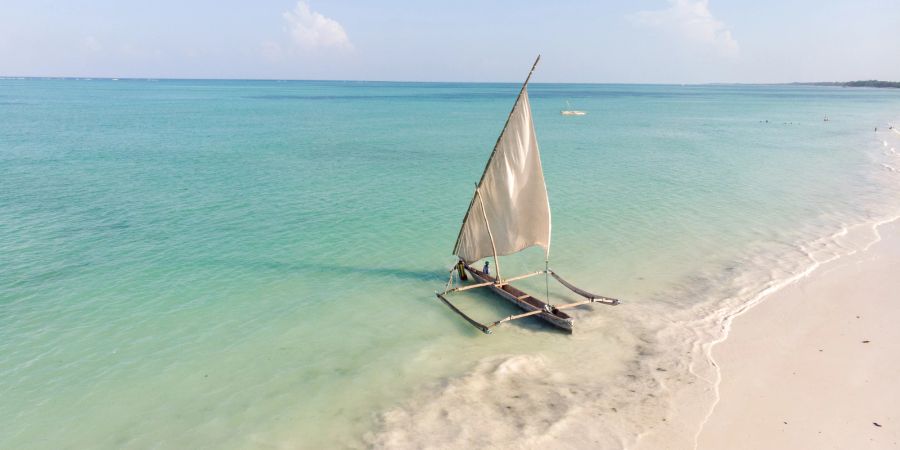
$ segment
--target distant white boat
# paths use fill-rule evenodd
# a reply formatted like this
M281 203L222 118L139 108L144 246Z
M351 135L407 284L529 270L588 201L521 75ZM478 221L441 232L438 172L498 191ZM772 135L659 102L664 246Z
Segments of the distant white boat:
M583 116L587 114L587 112L578 110L573 110L569 101L566 101L567 105L567 109L566 110L562 110L560 111L561 115L568 116Z

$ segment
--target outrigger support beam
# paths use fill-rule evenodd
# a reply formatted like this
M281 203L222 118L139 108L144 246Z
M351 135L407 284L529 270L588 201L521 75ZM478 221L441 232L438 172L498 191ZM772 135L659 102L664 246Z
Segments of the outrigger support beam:
M486 328L489 329L503 323L547 312L551 312L553 310L567 309L591 303L602 302L601 300L591 299L557 306L553 306L551 311L547 311L543 309L534 310L529 312L510 316L494 322Z
M617 305L621 302L618 299L607 297L591 293L577 287L563 279L556 273L552 269L548 272L561 284L577 294L594 302L598 302L610 305Z
M442 293L436 293L436 296L443 302L452 310L468 321L472 325L481 331L486 334L491 334L490 328L480 323L468 316L457 308L450 302L446 299Z
M500 287L508 284L514 281L538 275L545 273L544 271L535 271L535 272L522 275L505 279L501 282L486 282L468 285L455 288L445 291L444 294L449 293L459 292L476 288L484 287L489 286L495 286Z

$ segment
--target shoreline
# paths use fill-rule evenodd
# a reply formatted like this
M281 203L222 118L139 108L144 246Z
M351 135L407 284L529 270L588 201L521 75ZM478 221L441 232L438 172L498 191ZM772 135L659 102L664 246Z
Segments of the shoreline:
M894 244L897 263L900 268L900 215L889 218L844 226L841 230L801 245L813 263L786 278L775 279L735 309L713 322L705 322L714 329L721 326L721 335L711 341L698 343L702 349L688 371L696 378L684 385L668 376L679 374L677 368L654 372L650 366L618 374L627 377L649 373L655 385L648 392L669 398L662 403L634 413L651 414L643 418L632 414L631 424L622 416L624 404L612 408L613 422L605 438L599 438L595 430L585 429L581 420L595 415L604 416L607 411L576 406L572 396L564 395L562 411L545 411L540 420L550 425L542 431L525 426L523 435L514 435L502 422L482 416L489 413L503 413L505 420L525 418L524 411L537 412L555 390L532 381L543 380L570 390L579 385L572 378L575 374L552 370L545 354L505 354L480 360L476 366L462 375L430 385L429 399L420 398L401 407L383 411L379 425L364 437L363 446L383 448L423 445L439 445L448 448L463 448L473 442L490 448L500 442L514 442L521 448L539 447L559 440L560 435L569 435L566 445L571 448L681 448L736 448L734 429L721 423L737 422L752 423L744 417L722 419L724 404L741 409L743 389L753 384L754 375L742 376L737 383L727 365L734 359L744 359L756 371L769 373L779 369L770 365L752 366L758 353L739 349L723 356L723 350L741 341L746 328L759 325L759 319L733 320L742 317L754 317L797 289L831 278L832 271L880 253L888 240ZM756 427L738 429L749 437L741 437L749 448L803 448L803 441L782 447L755 439ZM523 406L518 406L518 396L511 403L503 393L518 392L524 384L542 391ZM442 423L446 413L459 421L450 433L418 428L423 423ZM766 327L762 322L766 336L776 336L791 329L788 325ZM692 368L698 362L711 372L703 375ZM662 423L653 422L654 411L659 411ZM479 426L469 422L472 416L479 417ZM477 439L471 427L485 433ZM486 385L501 392L487 394ZM594 386L601 392L613 386ZM873 419L882 425L890 420ZM877 337L879 341L888 342L892 339ZM840 280L851 285L855 280ZM406 434L413 429L421 433ZM754 417L769 416L762 412ZM900 308L895 318L900 321Z
M771 270L769 279L754 287L737 285L728 290L711 294L710 301L683 308L667 319L674 327L657 322L629 340L618 336L611 339L627 349L619 368L584 359L583 353L576 362L540 351L535 354L513 353L482 359L462 375L431 384L399 404L378 413L377 425L363 439L363 445L377 448L438 445L448 448L464 448L473 442L489 447L503 441L524 448L543 446L563 439L572 448L735 448L735 431L719 422L732 420L750 423L745 417L722 419L725 406L742 405L740 397L753 380L743 378L734 386L733 374L725 366L731 361L721 353L735 344L748 326L747 319L732 323L739 317L753 317L794 290L820 279L831 280L832 271L883 250L885 240L900 242L900 216L879 209L860 222L843 223L837 231L782 247L777 261L770 256L752 263L758 269ZM805 441L782 447L766 447L764 442L753 439L756 428L745 428L747 448L802 448ZM581 372L602 369L621 382L600 383L581 377ZM555 405L553 411L544 411L539 424L529 425L524 411L540 411L547 405ZM766 337L792 331L791 323L765 329ZM658 342L679 342L686 338L695 340L680 348L655 348ZM754 361L759 352L736 351L734 358ZM762 364L752 368L768 374L780 367ZM458 422L450 433L444 426L448 414ZM694 355L686 363L673 349ZM575 372L556 369L558 363L565 367L581 367ZM603 416L604 424L585 425ZM844 285L853 286L855 278L842 280ZM610 338L606 322L602 336ZM518 396L523 391L528 393L526 402ZM888 156L884 149L873 154ZM750 269L750 284L756 274ZM701 318L693 315L706 310ZM884 187L895 186L893 180ZM729 278L742 276L735 272ZM900 243L896 255L900 258Z
M891 324L900 320L900 309L893 305L900 287L900 280L892 276L892 269L900 266L900 219L895 218L873 224L875 239L859 250L812 265L806 272L769 293L762 292L760 298L734 314L729 321L742 317L736 324L729 323L722 339L711 344L710 363L717 367L716 400L700 426L695 439L695 448L800 448L806 445L836 448L873 448L896 447L900 437L892 407L900 398L900 389L892 382L900 377L900 360L892 346L900 334Z

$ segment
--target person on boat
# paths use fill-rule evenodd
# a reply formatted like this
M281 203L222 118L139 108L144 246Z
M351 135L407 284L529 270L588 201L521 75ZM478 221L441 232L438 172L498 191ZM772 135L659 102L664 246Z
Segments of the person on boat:
M485 261L482 271L485 275L489 275L490 273L489 265L489 261Z

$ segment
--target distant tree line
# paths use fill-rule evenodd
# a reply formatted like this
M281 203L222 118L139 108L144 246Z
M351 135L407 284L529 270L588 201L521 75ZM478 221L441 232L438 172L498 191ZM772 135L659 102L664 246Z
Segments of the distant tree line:
M794 84L804 85L827 86L856 87L896 88L900 88L900 82L873 80L857 80L859 81L837 82L815 82L791 83Z

